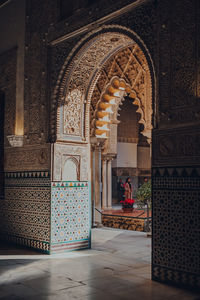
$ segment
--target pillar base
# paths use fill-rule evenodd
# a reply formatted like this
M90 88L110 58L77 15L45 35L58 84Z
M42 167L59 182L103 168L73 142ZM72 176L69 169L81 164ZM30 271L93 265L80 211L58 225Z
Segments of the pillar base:
M104 207L106 208L102 208L102 210L112 210L112 207Z

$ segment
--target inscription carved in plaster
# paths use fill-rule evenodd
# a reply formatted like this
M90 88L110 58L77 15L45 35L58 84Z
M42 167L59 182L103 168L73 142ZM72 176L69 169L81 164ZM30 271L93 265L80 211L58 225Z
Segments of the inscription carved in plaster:
M50 169L50 149L48 148L34 148L30 147L32 148L24 148L20 149L14 148L6 149L5 154L5 171L19 171L38 170Z

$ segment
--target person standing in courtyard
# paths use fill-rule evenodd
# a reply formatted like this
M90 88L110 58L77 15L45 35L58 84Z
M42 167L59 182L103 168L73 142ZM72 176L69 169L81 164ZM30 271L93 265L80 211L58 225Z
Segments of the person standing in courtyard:
M125 200L128 199L132 199L133 190L130 178L129 176L126 180L125 184L124 188L125 186Z
M125 191L123 182L121 178L120 178L117 184L117 188L118 200L119 202L123 200L124 200L124 191Z

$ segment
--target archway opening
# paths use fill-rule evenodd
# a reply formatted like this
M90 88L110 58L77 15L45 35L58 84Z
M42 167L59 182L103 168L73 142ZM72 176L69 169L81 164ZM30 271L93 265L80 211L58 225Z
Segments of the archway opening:
M64 223L60 228L62 238L57 241L57 232L52 231L52 241L55 245L56 250L63 248L85 248L90 246L90 218L91 212L90 207L92 203L92 224L102 223L101 212L112 200L112 184L108 184L108 180L112 180L112 160L117 154L117 143L118 111L125 98L128 96L136 107L139 118L139 123L143 126L141 132L147 139L151 139L152 119L154 72L152 61L146 46L134 32L126 28L115 25L108 25L94 31L83 38L71 52L61 70L52 98L51 138L54 143L53 147L52 184L54 188L52 195L52 201L56 205L58 189L62 189L63 200L69 196L68 189L73 192L73 197L69 199L73 205L69 208L66 201L62 203L68 215L73 215L73 208L78 205L80 209L77 213L77 217L72 219L69 231ZM70 158L76 164L67 162L67 167L63 169L63 162ZM52 207L52 222L55 215L58 219L56 208ZM71 169L71 174L78 174L80 177L67 177ZM63 178L77 178L77 181L70 180L66 182ZM83 191L83 195L80 191L79 186Z
M140 115L137 111L138 107L132 103L132 98L127 96L120 107L119 116L118 118L119 122L117 129L117 153L112 162L112 208L117 208L121 206L120 201L124 199L124 191L123 187L119 185L120 178L123 184L125 183L127 178L130 177L131 182L133 191L132 192L132 198L136 200L137 194L138 188L146 181L150 180L151 174L151 153L150 144L151 140L144 136L142 132L144 129L144 124L139 123ZM141 206L135 201L134 205L135 209Z
M118 51L110 58L105 62L93 91L91 99L90 121L90 131L92 147L92 193L94 212L94 224L102 223L107 226L116 228L115 222L105 221L105 215L112 214L121 214L120 210L113 212L113 203L119 204L119 197L117 194L117 187L120 177L125 184L125 180L128 176L132 181L132 187L135 193L131 193L131 199L135 198L138 188L144 183L150 179L151 157L151 149L152 111L152 81L148 64L144 54L140 47L136 43ZM143 230L148 227L143 219ZM145 219L147 218L144 204L143 211ZM118 219L117 221L119 228L123 228ZM103 211L103 217L99 216L99 211ZM140 207L138 199L135 206ZM138 208L137 214L134 217L141 214ZM128 229L125 223L124 228Z

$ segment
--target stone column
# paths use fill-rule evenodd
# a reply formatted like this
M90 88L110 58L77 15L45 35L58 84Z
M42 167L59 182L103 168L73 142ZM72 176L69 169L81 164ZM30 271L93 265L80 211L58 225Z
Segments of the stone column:
M101 139L100 140L95 137L91 137L91 143L93 154L93 168L92 185L93 205L93 224L101 224L101 217L102 201L101 197L102 191L101 173L101 169L105 170L105 165L103 168L102 165L102 149L104 148L104 144L105 140ZM105 188L105 183L104 186Z
M150 159L152 156L152 139L150 138L148 138L147 141L150 146Z
M97 210L101 211L101 148L98 144L95 148L95 179L94 177L95 183L94 182L95 188L94 194L95 198L95 210L94 219L95 223L101 223L101 213Z
M91 177L92 181L92 190L91 188L92 196L92 225L95 226L95 224L101 223L101 213L97 211L101 211L101 146L98 142L96 138L92 138L94 139L91 139L91 147L92 153L91 151L92 171Z
M91 208L92 222L92 227L94 227L95 223L95 148L93 144L91 147L91 184L92 182L91 187L91 198L92 204Z
M107 209L112 209L112 159L109 159L107 163L107 192L108 190L107 195L108 199L107 204L108 202Z
M105 209L107 208L107 161L108 160L104 159L102 161L102 208Z

